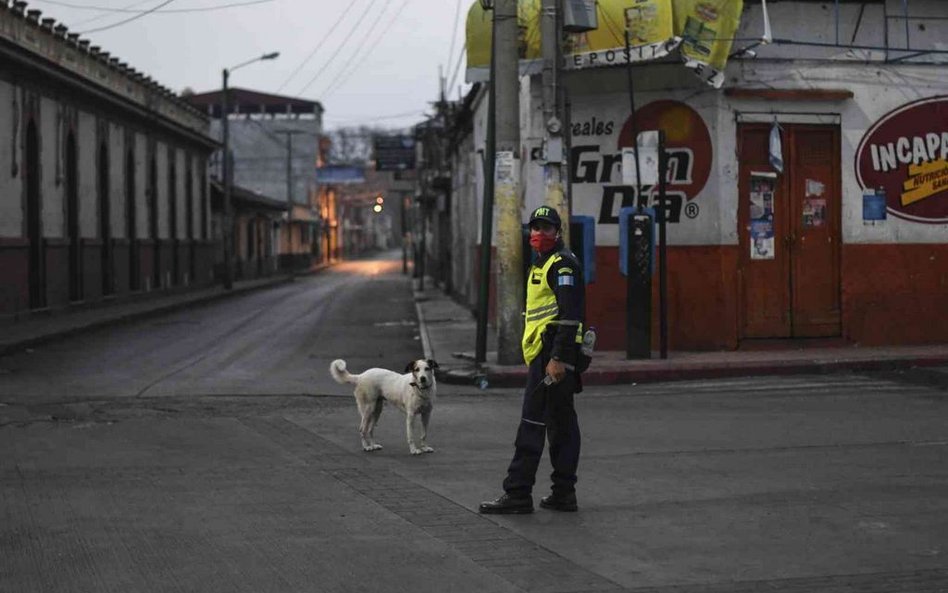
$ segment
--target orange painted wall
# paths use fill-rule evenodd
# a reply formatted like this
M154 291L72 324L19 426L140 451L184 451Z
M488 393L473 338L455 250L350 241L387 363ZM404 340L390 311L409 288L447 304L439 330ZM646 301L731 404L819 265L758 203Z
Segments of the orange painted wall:
M948 244L886 244L882 245L844 245L842 252L842 305L844 337L854 342L866 345L918 344L948 341Z
M737 316L738 312L735 273L737 266L737 246L683 246L668 248L668 330L670 350L710 350L737 348ZM626 280L619 270L617 247L599 247L596 254L597 277L595 283L587 287L587 318L590 325L598 327L597 349L625 351ZM659 348L659 288L657 273L653 279L653 349Z

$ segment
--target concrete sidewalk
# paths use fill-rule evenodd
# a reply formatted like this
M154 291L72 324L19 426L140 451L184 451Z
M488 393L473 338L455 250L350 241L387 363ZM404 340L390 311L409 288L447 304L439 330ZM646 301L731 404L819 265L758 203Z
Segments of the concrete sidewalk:
M789 342L764 350L751 350L700 352L669 352L668 358L662 361L656 352L650 360L626 360L623 351L600 351L595 354L591 368L582 376L585 385L606 385L756 375L775 375L848 371L876 371L948 364L948 344L910 346L866 347L847 345L813 347ZM497 363L497 343L496 328L489 327L487 361L482 365L475 364L476 321L472 313L445 294L429 280L424 291L414 291L426 357L436 359L441 367L439 379L449 384L476 385L483 387L522 387L526 379L526 367L522 365L501 365Z
M232 290L226 290L220 285L197 289L182 289L169 292L164 291L127 297L120 297L86 306L79 306L71 309L35 314L27 314L23 317L0 319L0 355L8 354L63 337L115 324L151 317L233 296L290 282L297 276L319 273L330 265L322 265L292 274L281 274L268 277L234 282Z

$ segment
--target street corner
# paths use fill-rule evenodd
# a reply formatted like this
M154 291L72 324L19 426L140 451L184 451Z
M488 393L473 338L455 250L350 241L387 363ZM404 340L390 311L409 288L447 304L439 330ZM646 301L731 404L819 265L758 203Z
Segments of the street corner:
M485 372L477 367L472 363L453 364L439 362L439 367L435 372L437 380L445 384L458 385L472 385L486 388L486 384L482 383L487 379Z
M526 381L527 375L526 368L512 367L490 364L479 365L472 360L458 360L458 354L454 354L452 362L440 363L440 367L436 372L437 379L445 384L474 386L480 389L522 387Z

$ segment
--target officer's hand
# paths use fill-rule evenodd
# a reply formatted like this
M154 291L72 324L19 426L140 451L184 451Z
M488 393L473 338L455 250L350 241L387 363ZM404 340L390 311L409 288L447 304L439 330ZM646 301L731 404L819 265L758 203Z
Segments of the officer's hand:
M546 367L546 373L554 379L554 383L558 383L564 379L566 375L566 367L564 363L558 360L551 359Z

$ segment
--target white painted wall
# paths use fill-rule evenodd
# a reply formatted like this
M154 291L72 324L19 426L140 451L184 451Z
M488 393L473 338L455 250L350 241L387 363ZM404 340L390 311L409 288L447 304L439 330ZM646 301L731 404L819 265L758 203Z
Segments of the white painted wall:
M201 215L202 211L201 196L201 173L202 171L200 158L193 154L189 154L190 167L192 172L191 182L192 200L192 236L196 239L201 239Z
M135 162L136 210L136 236L140 239L150 238L146 191L148 181L147 156L146 150L147 146L146 138L143 134L135 133L135 141L134 158Z
M57 130L58 103L43 98L41 105L40 141L44 236L65 237L65 152L66 132ZM97 163L99 146L96 131L96 117L80 111L76 130L78 164L79 168L80 233L83 238L99 238L98 221L98 176ZM0 165L8 174L0 176L0 237L21 237L23 232L22 187L22 128L18 131L16 156L20 175L10 176L11 158L10 141L0 144ZM117 124L109 124L108 147L110 191L110 224L112 238L127 238L126 228L125 129ZM192 184L194 195L194 237L200 238L202 169L200 157L188 153L183 149L176 149L174 155L177 165L177 187L179 238L186 238L186 165L189 158L192 163ZM148 224L146 191L148 170L145 152L146 138L141 134L134 134L136 178L137 228L139 238L148 238ZM158 143L156 158L158 169L159 215L159 233L162 238L169 237L168 214L168 145ZM0 105L11 105L14 87L0 80ZM12 117L7 111L7 117L0 117L0 135L9 139L13 133ZM58 165L59 183L55 180Z
M0 79L0 237L19 237L23 235L24 223L22 174L23 166L21 161L23 141L22 110L22 102L18 88ZM17 165L18 173L15 177L11 174L14 161ZM13 110L14 97L16 98L17 110ZM18 133L14 139L14 128Z
M175 149L173 153L173 158L175 165L176 174L175 181L176 218L175 222L178 240L187 238L186 217L186 180L187 170L185 164L185 151L181 149Z
M168 176L169 155L167 145L161 142L156 142L155 147L155 159L157 175L157 192L158 198L156 212L157 219L158 237L163 240L170 238L169 212L170 206L168 201L170 196L169 175Z
M43 96L40 101L38 128L39 137L42 214L42 235L47 238L65 238L64 172L63 153L65 138L58 120L59 104Z
M78 174L79 232L81 238L89 238L98 237L98 193L97 178L98 174L97 159L98 146L96 135L96 119L92 115L80 111L77 120L76 138L77 148Z
M651 65L635 69L637 108L662 98L683 101L698 111L711 131L714 153L711 179L694 201L700 208L699 217L669 226L669 242L674 245L737 244L738 163L736 154L737 120L771 122L775 117L783 123L840 123L842 138L840 161L843 197L843 242L848 243L917 243L944 242L948 225L922 224L889 216L886 222L872 226L862 224L862 190L855 177L855 153L866 131L887 113L907 103L928 97L948 94L948 75L944 66L927 64L867 64L850 61L788 61L759 59L735 61L728 68L728 85L744 88L817 89L842 89L854 92L854 99L840 102L777 102L765 100L734 99L703 85L678 65ZM629 101L624 68L612 68L573 73L569 79L573 105L573 121L578 123L594 116L615 122L615 132L597 140L603 147L615 147L619 129L629 115ZM573 185L573 213L597 216L601 199L601 185ZM597 245L617 245L618 226L609 224L597 226ZM528 209L536 189L526 188ZM527 183L538 184L536 176L526 174ZM948 131L948 122L941 122L941 131ZM587 140L574 137L574 145Z
M839 3L838 34L835 2L829 0L825 2L768 2L768 9L774 38L832 44L838 43L868 47L886 47L886 34L883 4L866 4L860 20L861 3ZM911 19L925 16L948 17L945 0L908 0L909 29L907 37L902 0L886 0L885 8L889 15L888 42L890 57L908 54L898 49L906 47L907 38L912 48L948 50L948 21ZM858 49L826 48L798 45L775 45L755 47L760 58L773 59L827 59L863 61L884 61L886 52ZM757 3L752 5L746 3L737 37L745 40L735 41L734 50L750 45L750 39L759 38L763 32L762 6ZM913 57L912 62L948 63L948 54Z
M109 218L112 238L126 238L125 217L126 210L125 195L125 150L123 136L124 132L123 128L115 124L108 124L108 140L110 213Z

